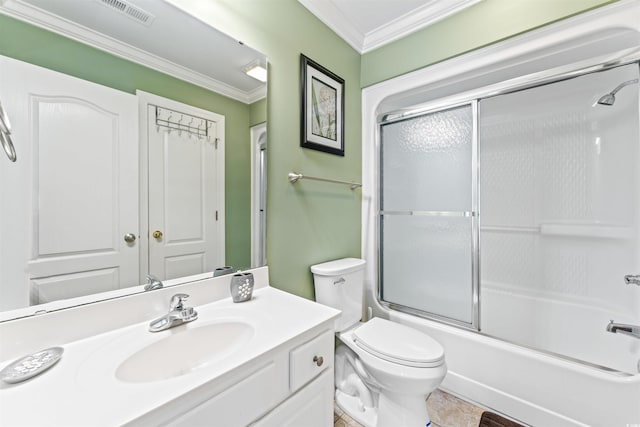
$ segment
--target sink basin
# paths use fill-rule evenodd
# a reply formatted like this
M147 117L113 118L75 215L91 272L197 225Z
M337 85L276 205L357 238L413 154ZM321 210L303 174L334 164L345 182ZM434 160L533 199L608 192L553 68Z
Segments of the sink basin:
M230 356L248 342L254 334L254 330L252 326L246 323L234 321L207 324L200 326L191 323L188 328L181 326L168 330L169 335L141 349L122 362L116 370L116 377L122 381L135 383L165 380L187 374L221 360Z

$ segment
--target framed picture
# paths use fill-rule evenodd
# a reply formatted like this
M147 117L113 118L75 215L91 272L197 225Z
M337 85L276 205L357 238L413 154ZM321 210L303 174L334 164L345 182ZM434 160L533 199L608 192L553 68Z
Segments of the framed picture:
M301 91L302 95L301 116L301 146L338 155L344 156L344 80L330 71L301 54Z

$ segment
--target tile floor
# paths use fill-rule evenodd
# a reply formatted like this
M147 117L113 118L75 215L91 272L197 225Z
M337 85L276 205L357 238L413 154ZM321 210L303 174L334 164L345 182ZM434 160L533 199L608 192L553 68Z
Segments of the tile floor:
M432 420L433 427L477 427L484 409L467 402L440 390L436 390L431 394L427 400L427 407ZM346 414L336 405L334 408L334 427L363 427Z

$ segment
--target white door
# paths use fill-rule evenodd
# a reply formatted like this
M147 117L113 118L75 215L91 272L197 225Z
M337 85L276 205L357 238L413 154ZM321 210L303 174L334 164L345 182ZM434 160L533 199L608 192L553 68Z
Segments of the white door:
M250 130L251 136L251 213L251 251L252 267L256 267L266 265L266 207L267 175L266 170L267 166L266 162L267 144L267 130L266 123L253 126Z
M163 280L211 271L224 264L224 117L216 114L172 101L163 100L160 106L146 104L147 112L149 195L149 273Z
M2 290L1 309L12 308L125 287L139 283L138 262L138 189L137 98L132 95L9 58L0 57L0 98L11 120L18 159L16 163L0 162L2 224L0 242L0 282L2 286L19 283L23 286ZM128 244L123 237L129 233L137 238Z

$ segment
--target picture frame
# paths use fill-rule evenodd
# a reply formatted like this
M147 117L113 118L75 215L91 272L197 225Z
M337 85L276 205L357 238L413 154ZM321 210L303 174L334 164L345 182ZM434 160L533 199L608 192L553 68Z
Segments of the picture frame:
M301 53L300 59L301 76L300 80L301 92L301 147L317 150L337 155L344 157L344 79L318 64Z

